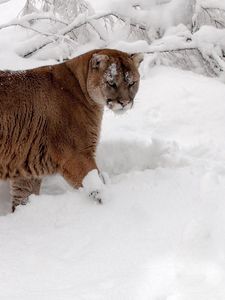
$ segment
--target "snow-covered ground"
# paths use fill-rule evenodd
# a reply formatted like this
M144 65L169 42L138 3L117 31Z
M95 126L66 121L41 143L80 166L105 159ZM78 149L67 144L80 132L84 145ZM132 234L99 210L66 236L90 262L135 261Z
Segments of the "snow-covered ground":
M168 300L224 300L225 290L225 116L225 84L215 79L207 78L190 72L164 67L149 68L147 56L142 68L141 86L133 109L124 115L116 116L107 110L103 121L102 134L97 157L100 169L108 173L111 181L106 188L104 205L97 205L85 197L81 191L72 190L59 176L46 179L40 197L33 196L27 206L20 207L14 214L6 214L9 210L8 192L6 183L0 190L0 287L0 300ZM0 33L0 68L25 68L39 65L40 61L21 59L8 50L17 37L14 29Z

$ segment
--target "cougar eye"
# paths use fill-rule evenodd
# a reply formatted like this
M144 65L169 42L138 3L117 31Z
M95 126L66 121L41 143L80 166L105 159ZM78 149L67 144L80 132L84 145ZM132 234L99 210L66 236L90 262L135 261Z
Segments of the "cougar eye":
M107 84L111 87L115 89L117 88L117 86L115 82L107 82Z

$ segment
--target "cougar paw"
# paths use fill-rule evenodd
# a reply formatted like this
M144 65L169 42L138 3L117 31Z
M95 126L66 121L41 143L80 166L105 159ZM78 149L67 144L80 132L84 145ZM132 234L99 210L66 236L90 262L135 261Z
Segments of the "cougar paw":
M102 204L102 199L101 192L99 190L95 190L91 192L90 191L89 196L90 198L100 204Z
M29 197L25 197L27 198L19 199L14 199L12 203L12 212L15 212L16 208L21 205L26 205L28 203L29 199Z
M94 169L87 174L83 180L82 184L85 192L89 197L90 198L98 203L102 203L103 197L102 198L102 193L104 190L105 185L104 184L102 178L99 174L98 170L96 169Z

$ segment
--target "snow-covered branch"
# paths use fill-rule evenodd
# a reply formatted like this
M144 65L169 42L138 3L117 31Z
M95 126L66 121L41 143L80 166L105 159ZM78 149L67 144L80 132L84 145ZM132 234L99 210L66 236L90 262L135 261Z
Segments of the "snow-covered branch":
M101 34L95 26L93 21L97 21L101 19L103 20L112 17L116 18L125 23L128 22L127 18L115 12L104 12L88 16L85 14L79 15L74 21L69 24L56 18L52 15L48 14L44 14L40 15L34 13L29 15L24 16L20 19L14 20L6 24L0 25L0 30L12 26L19 26L29 30L31 30L45 37L51 37L40 41L39 45L32 49L24 52L23 57L26 57L32 54L50 44L57 41L61 38L67 36L66 38L68 39L68 35L75 30L80 28L88 24L94 29L102 40L105 40ZM47 20L64 25L58 32L57 34L50 32L45 32L38 30L33 26L29 25L30 22L39 21L41 20ZM131 18L129 21L129 25L133 27L138 28L145 31L148 29L144 24L140 24Z
M6 28L13 26L22 26L27 28L28 29L33 29L29 24L32 22L36 21L47 20L67 26L69 24L67 23L54 17L54 15L46 13L47 14L42 14L32 13L32 14L24 16L20 19L17 18L10 21L10 22L0 25L0 30Z

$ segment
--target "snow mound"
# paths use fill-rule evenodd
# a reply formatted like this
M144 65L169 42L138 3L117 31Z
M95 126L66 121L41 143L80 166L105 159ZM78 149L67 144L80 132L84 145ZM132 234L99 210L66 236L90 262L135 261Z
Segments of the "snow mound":
M178 145L174 142L168 142L155 139L150 140L149 142L145 140L128 140L120 138L109 141L103 141L99 146L97 155L97 159L99 167L111 175L115 175L123 173L127 173L133 171L143 170L150 169L154 169L160 167L180 167L184 166L188 164L188 160L183 156L179 149Z

